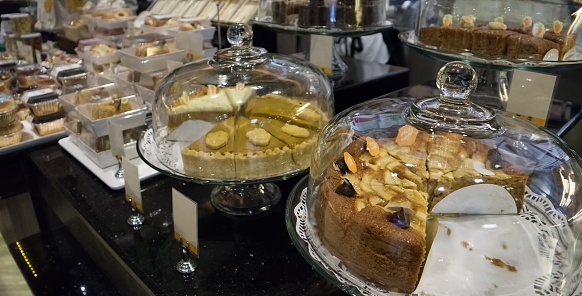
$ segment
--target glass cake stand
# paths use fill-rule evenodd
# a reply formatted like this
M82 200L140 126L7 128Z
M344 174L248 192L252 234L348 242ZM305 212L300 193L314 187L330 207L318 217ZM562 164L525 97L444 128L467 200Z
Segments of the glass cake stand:
M511 75L514 70L519 70L550 74L554 74L582 67L582 45L575 45L566 56L564 60L559 61L556 56L547 55L545 60L511 59L489 59L472 54L469 52L463 53L440 50L433 46L426 45L419 41L415 31L411 30L399 33L399 39L406 45L418 52L424 55L444 62L457 61L463 61L473 66L478 73L479 77L479 83L476 91L472 95L472 100L498 108L503 108L509 99L510 79ZM500 101L502 106L497 103Z
M238 216L245 216L259 214L267 211L278 204L281 199L281 189L273 182L283 180L306 172L304 170L293 172L283 175L266 178L256 179L232 180L224 180L197 178L192 177L185 174L182 168L182 164L167 153L171 151L179 151L183 148L179 142L172 143L170 147L164 147L163 154L158 146L154 144L153 133L153 129L150 128L143 132L137 142L137 151L139 156L146 164L168 176L192 183L216 185L211 192L211 202L216 208L225 213ZM162 155L160 159L155 155Z
M392 22L386 20L384 26L365 27L361 27L346 29L319 27L303 27L287 25L282 25L269 22L255 20L253 24L258 25L279 33L307 35L317 35L334 37L359 37L374 34L390 28L393 26ZM327 73L330 78L334 80L340 79L344 76L348 69L348 67L342 59L334 47L332 47L332 54L331 73ZM308 61L310 60L311 47L305 53L304 59Z
M312 224L312 220L307 218L313 209L309 209L306 202L307 197L308 175L299 181L293 189L287 201L285 215L287 230L294 244L300 253L313 268L325 278L342 290L351 295L372 296L395 295L403 296L410 294L405 294L387 291L378 287L373 283L357 275L347 268L341 260L331 254L322 243L317 233L317 225ZM521 223L531 223L536 226L547 225L561 225L550 230L534 227L538 232L531 235L550 237L557 240L556 250L560 250L567 244L563 243L575 239L571 229L567 225L567 219L565 215L556 209L546 197L533 193L528 187L526 191L524 212L516 219ZM578 280L569 289L575 291L571 295L582 295L582 270L579 266L575 276ZM537 293L545 295L554 291L559 291L554 286L563 285L560 281L554 280L549 284L549 288L543 290L531 282ZM552 264L556 268L552 270L552 275L562 273L560 267L569 265L561 261L559 257L554 257ZM444 295L453 295L446 292L447 287L444 283L442 289L438 291ZM433 296L437 291L424 291ZM545 256L541 252L539 256Z

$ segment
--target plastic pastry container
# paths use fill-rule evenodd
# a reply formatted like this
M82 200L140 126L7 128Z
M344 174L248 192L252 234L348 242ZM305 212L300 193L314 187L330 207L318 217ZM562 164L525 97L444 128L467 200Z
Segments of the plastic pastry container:
M127 37L123 39L121 43L123 48L139 46L139 45L156 41L163 41L171 47L176 43L175 37L163 34L153 33L149 33L147 34L142 34L140 35Z
M16 119L15 115L18 108L18 106L15 101L11 95L3 94L0 93L0 126L5 126L11 123Z
M23 102L31 109L32 113L36 116L43 116L53 114L59 112L61 109L61 104L58 98L58 94L51 89L39 89L25 92L22 97Z
M109 119L131 116L138 116L146 112L146 108L140 100L139 101L135 95L121 98L105 100L97 103L92 103L81 105L76 108L83 126L93 133L97 137L105 136L109 134Z
M0 148L16 144L21 142L22 136L23 124L19 121L15 121L5 126L0 126Z
M120 62L122 65L139 72L149 73L164 70L168 67L167 61L173 61L182 62L185 54L184 50L170 47L169 49L169 53L156 55L147 57L139 57L135 55L136 48L125 48L118 51L120 55Z
M40 67L36 64L27 64L23 65L18 65L15 70L17 82L18 90L26 90L35 87L35 76L39 73Z
M36 131L40 136L44 136L60 132L64 130L65 115L62 111L60 112L43 116L34 116L31 121L31 123L34 127Z
M83 141L79 140L77 145L89 159L95 163L99 167L103 169L117 164L118 162L111 151L112 150L108 150L97 152L89 146ZM132 159L138 156L136 148L135 142L131 142L124 144L124 152L126 159Z
M111 97L117 95L121 95L116 86L114 82L110 83L83 89L60 96L59 99L65 111L69 112L79 105L90 103L94 103Z

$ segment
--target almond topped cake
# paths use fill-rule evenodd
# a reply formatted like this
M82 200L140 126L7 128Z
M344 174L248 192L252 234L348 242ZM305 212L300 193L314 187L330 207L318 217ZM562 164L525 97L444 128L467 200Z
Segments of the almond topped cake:
M513 198L518 212L522 212L527 174L505 166L495 154L495 148L489 147L485 141L468 138L452 133L431 134L417 129L409 125L403 125L395 138L384 135L369 137L357 136L327 168L317 194L315 214L319 236L330 253L343 261L349 269L388 290L411 293L415 290L427 251L427 219L431 209L452 191L475 184L494 184L505 188Z

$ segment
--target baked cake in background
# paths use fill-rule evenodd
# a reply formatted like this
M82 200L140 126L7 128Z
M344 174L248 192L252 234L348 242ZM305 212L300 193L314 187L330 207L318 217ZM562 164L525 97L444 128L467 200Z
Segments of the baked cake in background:
M573 48L577 37L577 33L569 34L563 28L563 23L557 20L547 26L540 22L532 23L531 17L524 17L520 23L504 23L503 18L499 17L491 21L478 20L472 15L463 16L455 23L452 15L448 14L443 17L441 25L437 25L418 28L418 40L426 45L434 46L442 50L463 53L468 52L488 58L501 58L542 60L552 48L558 51L559 59L563 59L566 52Z

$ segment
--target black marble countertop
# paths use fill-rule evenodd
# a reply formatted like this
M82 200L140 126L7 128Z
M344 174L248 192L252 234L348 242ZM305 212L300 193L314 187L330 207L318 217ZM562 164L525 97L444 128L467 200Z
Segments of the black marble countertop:
M226 215L214 209L209 200L209 193L213 186L187 183L165 176L159 176L142 183L145 223L138 231L125 223L131 212L130 205L124 200L124 190L111 190L57 144L31 153L30 158L38 169L36 176L39 186L33 195L33 199L42 199L67 227L88 253L111 279L122 294L131 295L153 294L158 295L343 295L340 291L311 268L292 243L285 225L284 210L287 197L300 176L279 183L282 193L282 201L267 213L250 217L239 217ZM173 223L171 213L171 191L173 187L198 203L199 207L199 241L200 257L196 259L198 269L190 276L181 276L174 267L181 257L180 246L173 236Z

